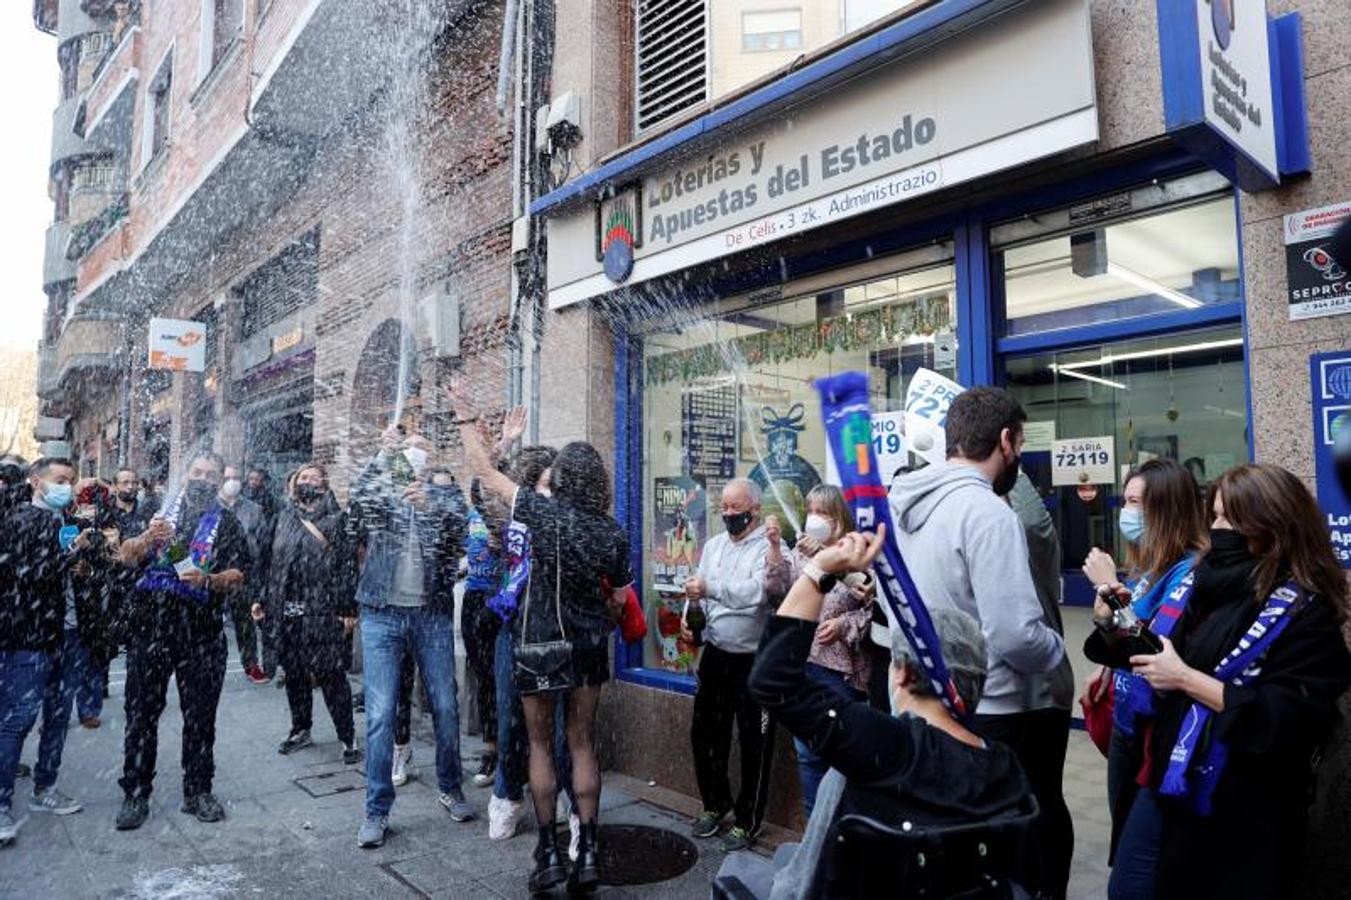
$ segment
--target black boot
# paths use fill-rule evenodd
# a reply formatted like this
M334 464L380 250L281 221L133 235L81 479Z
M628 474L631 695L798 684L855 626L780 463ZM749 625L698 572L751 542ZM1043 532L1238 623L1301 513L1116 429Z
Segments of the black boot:
M598 827L596 821L581 824L577 859L573 867L568 887L571 893L589 893L595 890L599 884L598 841Z
M567 872L557 846L555 823L539 826L539 837L534 855L535 867L529 878L529 890L534 894L547 892L567 878Z

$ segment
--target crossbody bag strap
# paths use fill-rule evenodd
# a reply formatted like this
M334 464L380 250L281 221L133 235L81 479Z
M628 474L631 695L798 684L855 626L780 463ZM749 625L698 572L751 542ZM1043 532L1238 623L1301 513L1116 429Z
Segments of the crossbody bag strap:
M328 549L329 545L329 541L317 527L310 520L300 517L303 526L320 544L323 549Z
M558 620L560 638L566 641L561 610L561 524L556 514L556 609Z

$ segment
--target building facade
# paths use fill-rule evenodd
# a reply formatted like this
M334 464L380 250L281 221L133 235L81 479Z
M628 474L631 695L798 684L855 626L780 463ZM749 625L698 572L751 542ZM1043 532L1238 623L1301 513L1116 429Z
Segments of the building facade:
M965 384L1000 383L1019 396L1031 418L1023 461L1051 508L1063 542L1066 605L1087 605L1089 589L1077 569L1090 546L1119 546L1114 524L1123 468L1159 455L1180 460L1205 484L1231 465L1251 459L1285 465L1330 499L1333 484L1315 484L1322 439L1314 435L1314 393L1326 390L1310 357L1351 347L1346 275L1316 256L1316 238L1351 208L1351 158L1345 150L1351 70L1339 50L1351 36L1351 22L1328 0L1271 0L1265 6L1182 0L1124 4L1095 0L950 0L675 2L654 5L578 0L559 21L552 89L579 121L553 153L560 177L531 206L548 224L548 317L542 367L576 376L547 383L540 407L546 440L585 436L613 451L621 517L627 524L650 626L645 643L616 647L617 688L606 697L617 767L694 794L688 732L694 651L677 641L680 578L698 555L669 541L675 521L689 521L698 545L717 529L716 490L733 475L760 480L771 509L797 521L806 489L829 472L812 377L855 368L870 373L874 412L901 415L914 374L926 368ZM795 799L787 776L770 814L792 822ZM896 460L909 448L875 431L875 448ZM1073 632L1087 615L1067 610Z
M65 419L65 436L84 473L105 475L127 463L165 481L190 449L209 445L233 463L259 464L279 477L306 459L328 462L339 489L375 446L379 432L399 418L444 442L446 427L439 387L449 360L458 360L495 392L504 391L510 276L514 120L496 109L502 5L459 2L342 3L334 0L42 1L34 4L37 25L57 35L64 98L54 117L52 183L57 216L47 243L48 314L39 383L46 416ZM194 321L205 333L205 371L165 372L147 366L152 319Z

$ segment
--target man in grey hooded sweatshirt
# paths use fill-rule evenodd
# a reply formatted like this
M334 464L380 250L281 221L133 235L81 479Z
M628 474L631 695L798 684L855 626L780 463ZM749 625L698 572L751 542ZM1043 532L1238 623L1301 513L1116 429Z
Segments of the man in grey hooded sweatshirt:
M972 725L978 734L1007 744L1018 757L1044 810L1048 808L1040 797L1060 797L1063 771L1045 763L1065 741L1063 717L1054 709L1033 709L1028 702L1045 675L1058 667L1065 655L1063 639L1049 624L1032 580L1024 527L1003 497L1013 489L1018 475L1026 414L1013 396L999 388L975 387L960 394L951 405L946 418L947 464L924 468L895 481L889 495L899 546L922 598L930 609L957 608L979 621L988 653L988 679ZM1073 839L1071 823L1043 815L1038 828L1046 878L1042 888L1055 897L1065 897Z

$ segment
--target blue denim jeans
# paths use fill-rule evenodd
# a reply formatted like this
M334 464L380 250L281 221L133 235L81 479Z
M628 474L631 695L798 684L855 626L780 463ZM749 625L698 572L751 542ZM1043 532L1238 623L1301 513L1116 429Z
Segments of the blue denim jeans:
M1156 873L1160 850L1162 815L1155 792L1151 789L1141 788L1136 794L1121 833L1108 885L1108 897L1112 900L1149 900L1155 896Z
M366 749L367 815L388 815L396 795L392 782L393 743L401 662L406 648L412 649L432 713L437 747L436 754L438 788L444 793L460 789L462 779L457 691L455 675L453 625L451 616L421 607L388 606L377 608L362 606L361 617L367 745Z
M42 709L52 658L46 653L35 651L0 651L0 810L11 809L16 773L24 741L36 722Z
M794 745L796 750L802 794L807 818L811 816L820 782L829 769L828 765L811 751L801 739L794 738ZM805 667L806 675L814 682L825 686L845 701L866 701L866 694L853 688L846 682L844 674L808 661Z
M69 717L69 702L73 698L80 720L102 715L103 695L106 673L102 666L96 666L89 649L80 641L77 630L67 628L65 632L60 667L66 715L67 721Z
M521 699L514 682L513 628L507 622L498 632L494 655L495 683L497 706L497 730L498 762L493 793L499 799L521 802L528 779L529 744ZM557 783L573 803L571 760L566 737L566 694L560 694L555 713L554 760Z

